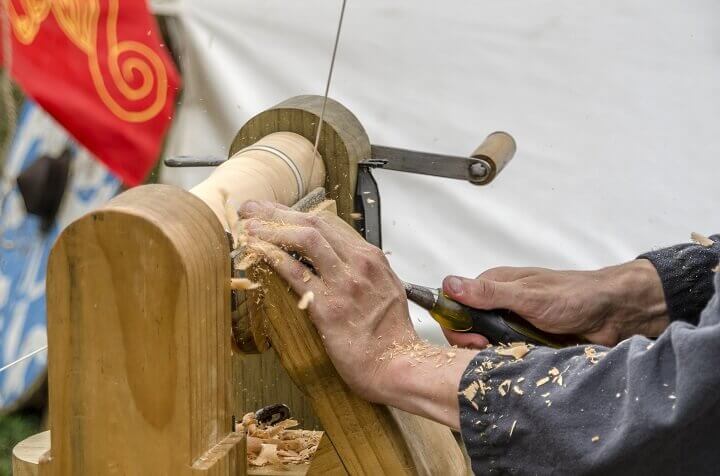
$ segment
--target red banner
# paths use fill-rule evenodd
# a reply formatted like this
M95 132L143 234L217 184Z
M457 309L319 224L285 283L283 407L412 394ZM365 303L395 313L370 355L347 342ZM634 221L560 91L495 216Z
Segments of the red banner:
M162 45L158 27L144 0L10 0L8 13L12 31L12 75L27 95L34 99L88 149L129 185L135 185L144 181L158 159L165 134L174 113L174 102L180 83L179 76L168 54Z

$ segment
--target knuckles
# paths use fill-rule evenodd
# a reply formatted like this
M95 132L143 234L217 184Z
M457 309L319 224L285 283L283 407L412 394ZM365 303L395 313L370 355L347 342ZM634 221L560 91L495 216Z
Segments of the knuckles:
M298 239L302 247L306 250L310 250L315 248L321 243L322 237L317 229L313 228L305 227L299 233Z

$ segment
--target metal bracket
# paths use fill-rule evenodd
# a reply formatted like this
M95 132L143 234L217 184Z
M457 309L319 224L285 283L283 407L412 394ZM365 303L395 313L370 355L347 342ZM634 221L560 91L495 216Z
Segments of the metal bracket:
M371 145L371 159L364 161L359 164L374 168L378 168L448 178L465 180L476 185L482 184L484 180L490 173L491 165L485 160L480 158L453 156L416 151L376 145Z

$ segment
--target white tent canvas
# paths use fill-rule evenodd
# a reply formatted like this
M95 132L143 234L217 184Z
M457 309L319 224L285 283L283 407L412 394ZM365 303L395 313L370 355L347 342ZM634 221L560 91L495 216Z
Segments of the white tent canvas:
M356 113L374 143L458 155L469 154L488 133L500 129L510 131L519 142L516 157L494 184L482 189L462 182L383 171L376 172L382 197L384 244L394 268L403 279L427 285L438 285L446 274L474 275L496 265L527 265L577 269L598 267L625 261L650 248L687 240L691 231L710 233L720 230L717 208L720 197L720 52L717 48L720 5L716 0L654 2L650 0L462 2L349 0L330 94ZM178 15L185 96L168 145L167 154L225 154L235 132L252 115L294 94L322 94L341 1L243 0L196 1L158 2L158 9ZM164 170L163 180L188 187L202 179L208 170ZM423 334L438 338L437 326L417 308L412 312Z

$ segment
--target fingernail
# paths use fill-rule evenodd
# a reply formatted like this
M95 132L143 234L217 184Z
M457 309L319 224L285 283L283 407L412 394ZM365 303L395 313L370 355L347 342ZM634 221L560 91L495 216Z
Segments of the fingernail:
M461 295L463 292L463 283L461 279L457 277L453 276L448 276L445 280L444 284L447 289L455 295Z

